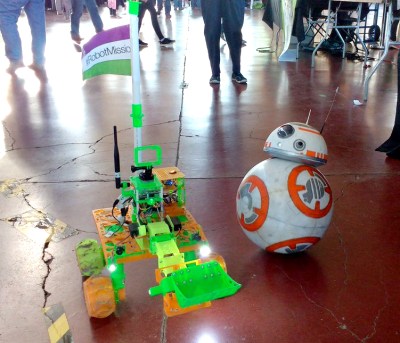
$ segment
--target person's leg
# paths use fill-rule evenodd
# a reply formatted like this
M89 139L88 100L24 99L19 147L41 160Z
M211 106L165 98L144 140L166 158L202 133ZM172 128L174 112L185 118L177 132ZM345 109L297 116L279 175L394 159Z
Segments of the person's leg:
M57 14L58 15L62 15L63 13L63 9L62 0L55 0L55 6Z
M397 39L397 32L399 21L398 19L394 19L391 26L390 40L392 41L396 41ZM400 15L400 10L396 10L392 12L394 17L399 17Z
M21 9L0 9L0 31L4 41L5 49L6 56L10 62L9 72L13 72L19 67L23 67L22 56L22 50L21 39L19 35L17 24L18 19L21 13Z
M400 159L400 54L398 54L397 59L397 99L396 112L394 124L390 137L382 144L374 150L381 152L385 152L388 156L393 158Z
M65 17L68 21L69 20L71 15L72 9L71 4L71 0L63 0L63 4L65 11Z
M141 5L139 7L139 15L138 26L139 32L142 24L143 18L149 6L149 3L147 2L143 2L145 3L141 3Z
M157 7L158 13L159 15L162 10L163 8L163 0L157 0Z
M241 30L243 25L244 19L244 9L243 5L242 0L222 0L223 3L222 8L223 24L223 28L226 39L230 52L232 63L232 72L235 74L239 74L241 69L241 57L242 39L242 35Z
M204 24L204 34L211 68L212 72L212 76L219 77L220 75L220 46L221 24L221 2L224 0L202 0L201 5L202 13Z
M164 38L159 25L157 17L157 13L154 4L154 0L148 0L147 2L148 6L147 8L151 16L151 20L153 28L160 41Z
M107 3L109 10L110 16L114 18L117 16L116 13L116 9L118 8L117 4L117 0L112 0L114 1L108 1ZM97 3L96 4L97 6Z
M25 12L27 16L31 31L32 37L32 43L33 63L37 66L44 67L45 58L46 34L46 28L45 5L44 0L30 0L24 7Z
M171 1L169 0L165 0L165 10L166 16L170 18L171 17L170 12L171 14Z
M397 30L399 22L399 20L394 20L392 23L390 36L390 40L392 41L396 41L397 39Z
M71 0L71 6L72 10L71 19L71 36L73 40L79 41L81 40L79 32L80 20L83 10L83 0Z
M21 9L15 9L13 10L9 9L0 10L0 31L2 35L5 45L5 56L9 59L10 63L20 63L22 66L22 58L23 60L21 41L17 26L17 22L20 15Z
M121 5L123 9L123 12L122 12L124 15L127 14L127 9L126 2L124 0L120 0Z
M103 23L98 11L98 8L96 3L95 0L84 0L84 4L85 4L88 11L90 15L91 19L96 31L96 33L103 31Z

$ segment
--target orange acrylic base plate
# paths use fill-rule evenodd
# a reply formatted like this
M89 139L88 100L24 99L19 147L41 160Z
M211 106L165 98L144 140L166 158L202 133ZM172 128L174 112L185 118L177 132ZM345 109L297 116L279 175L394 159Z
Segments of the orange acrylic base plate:
M93 214L104 254L105 259L112 258L114 245L124 245L126 257L119 258L118 263L136 262L143 259L154 258L157 256L151 254L148 249L148 236L132 238L126 225L122 226L120 230L109 237L106 236L107 230L110 226L119 225L113 216L111 207L102 209L93 210ZM200 248L200 242L204 243L207 240L202 228L195 220L187 209L180 207L178 212L176 206L165 206L165 215L185 217L186 221L182 223L182 229L175 232L176 240L177 245L181 253L192 251L196 250ZM201 239L199 242L195 242L188 238L197 233ZM144 250L140 247L136 239L142 239ZM116 218L120 214L118 209L114 209L114 215ZM129 212L126 219L130 220Z

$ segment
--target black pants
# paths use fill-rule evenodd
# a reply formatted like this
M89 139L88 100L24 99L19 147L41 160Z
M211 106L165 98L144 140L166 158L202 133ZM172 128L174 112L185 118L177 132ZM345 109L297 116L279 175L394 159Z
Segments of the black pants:
M151 20L153 28L159 39L161 41L164 37L161 31L157 18L157 12L155 8L155 5L154 0L148 0L147 2L143 2L140 4L139 11L139 31L141 26L143 18L145 14L146 10L148 10L151 16Z
M243 0L202 0L201 2L202 14L205 26L204 29L204 34L213 76L220 76L220 46L221 24L223 29L230 52L232 63L232 73L240 73L240 62L242 42L242 35L241 30L244 20L244 5Z

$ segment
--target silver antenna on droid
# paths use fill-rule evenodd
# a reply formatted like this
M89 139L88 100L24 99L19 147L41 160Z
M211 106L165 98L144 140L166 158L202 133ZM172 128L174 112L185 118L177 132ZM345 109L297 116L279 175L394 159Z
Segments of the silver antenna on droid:
M339 87L337 87L335 92L333 100L332 100L330 108L328 112L325 120L320 131L321 135L322 133L322 132L327 121L333 107L333 105L335 101L336 97L338 93Z
M304 124L308 125L311 113L311 109L310 108L309 112L306 123Z

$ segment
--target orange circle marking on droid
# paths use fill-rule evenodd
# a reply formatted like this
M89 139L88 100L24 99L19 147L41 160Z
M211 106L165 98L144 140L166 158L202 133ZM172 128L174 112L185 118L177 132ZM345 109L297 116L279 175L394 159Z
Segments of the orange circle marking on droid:
M259 177L252 175L242 181L237 194L238 200L240 197L242 192L245 191L245 187L248 187L247 194L245 194L251 198L251 194L257 189L260 195L261 203L260 208L253 207L252 210L253 214L256 219L246 224L245 218L243 212L240 216L239 220L242 228L248 231L257 231L264 223L267 218L269 205L269 198L268 191L263 181Z
M303 238L292 239L276 243L265 248L269 252L274 252L279 249L287 247L292 250L296 250L298 244L306 244L313 245L319 242L320 238L318 237L301 237Z
M294 168L289 175L288 180L288 188L289 194L293 202L300 212L309 217L318 219L322 218L328 214L332 206L333 201L332 196L332 191L327 181L321 173L315 168L311 166L303 165ZM325 208L321 208L321 202L317 199L315 202L314 208L310 207L305 203L304 198L304 192L307 188L307 184L297 184L298 176L303 172L307 172L310 176L307 182L311 182L313 178L317 178L319 180L324 183L323 192L329 196L329 200ZM310 190L314 193L319 191L314 187L310 187ZM303 195L303 198L300 196Z

